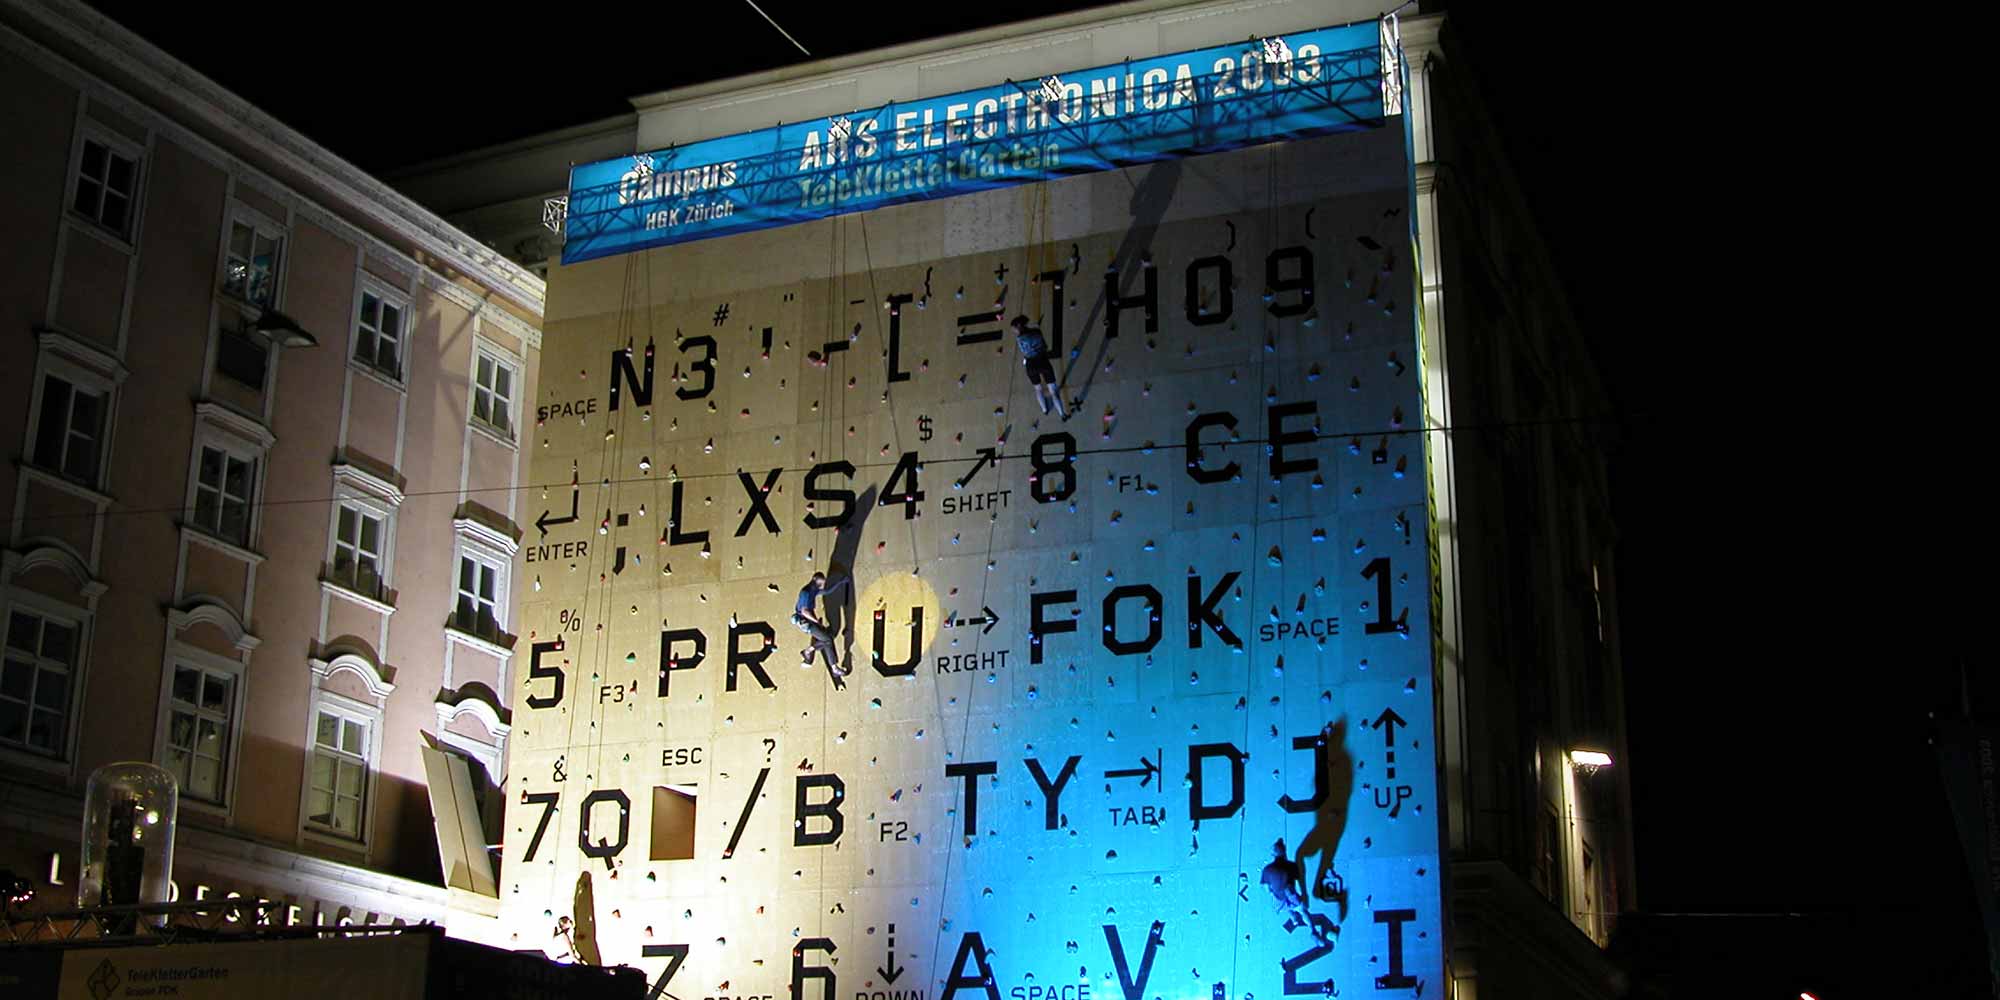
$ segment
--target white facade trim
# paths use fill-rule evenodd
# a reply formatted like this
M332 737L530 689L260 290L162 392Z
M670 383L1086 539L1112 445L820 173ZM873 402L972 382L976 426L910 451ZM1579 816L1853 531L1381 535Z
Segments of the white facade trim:
M371 695L378 699L386 699L396 687L387 672L363 656L356 653L344 652L325 660L314 658L308 661L315 678L315 688L319 687L321 681L343 671L351 672L358 676ZM306 746L312 746L310 736Z
M84 51L131 74L137 82L182 100L194 119L247 146L265 151L284 167L339 197L365 218L447 262L532 313L542 314L546 286L543 280L479 243L407 198L344 161L76 0L42 0L41 6L19 7L28 17ZM258 177L260 188L285 186L178 122L168 119L8 26L0 25L0 43L145 126L159 131L232 174ZM397 262L397 269L423 267L411 257L325 209L293 195L302 214L348 241Z
M921 99L997 82L1002 74L1017 80L1240 41L1248 38L1376 19L1385 5L1329 0L1136 0L1126 3L975 30L704 83L630 98L639 115L636 153L771 126L779 119L799 121L900 101Z
M379 788L381 747L384 739L385 710L382 703L394 686L383 679L368 660L355 654L341 654L330 661L310 660L313 678L306 721L297 831L301 841L309 839L363 852L364 859L371 860L374 830L377 813L375 795ZM317 722L322 713L364 725L367 745L360 756L365 762L361 800L361 829L351 838L309 820L313 760L318 751ZM342 670L358 674L378 703L371 705L325 689L323 681Z
M247 703L248 651L244 649L239 659L230 659L179 641L170 631L163 657L161 684L155 723L155 736L152 760L161 767L166 767L172 709L172 684L177 664L184 664L206 671L228 675L232 680L228 743L223 755L222 792L218 803L182 795L181 804L210 811L233 820L233 805L238 785L239 752L245 707Z
M86 108L72 137L70 158L67 165L62 212L66 225L97 238L115 250L128 256L137 254L143 215L144 196L153 165L146 144L132 139L90 118ZM137 175L135 187L129 198L127 223L123 231L114 231L74 209L74 200L80 180L83 148L86 141L96 142L118 155L134 162Z
M39 324L34 331L42 351L52 356L63 356L86 367L99 369L98 379L108 379L111 386L122 384L131 373L114 354L56 327Z
M438 724L441 728L455 721L462 715L469 713L476 717L491 735L503 740L511 731L511 725L501 720L496 708L476 694L463 694L456 703L441 701L434 704Z
M199 598L187 608L167 609L167 622L175 632L182 632L199 623L211 624L221 630L237 649L247 655L261 644L261 639L249 631L241 619L226 605L211 600Z
M444 630L447 641L463 645L496 658L504 662L511 658L512 650L508 647L463 630L453 625L447 625ZM447 683L451 679L448 673L446 677Z
M353 590L337 582L323 579L320 582L323 593L351 602L386 616L392 615L396 609L394 605Z
M119 388L126 370L114 360L109 367L102 370L78 358L93 359L100 356L93 349L72 353L58 342L71 340L65 335L48 331L38 333L41 344L32 382L29 387L29 408L22 468L32 467L47 473L46 479L66 484L71 491L96 503L101 510L112 501L100 490L106 484L119 401ZM60 378L76 390L102 397L102 407L95 441L97 462L90 472L88 483L76 483L60 467L60 456L54 465L34 465L41 426L44 393L49 375Z
M349 462L341 461L332 466L335 488L338 495L359 495L373 498L392 507L399 507L406 498L400 488L393 483ZM352 491L352 494L342 493L343 490Z
M261 451L270 449L276 442L276 436L263 422L216 402L202 401L195 404L196 424L209 426L225 431L239 439L246 445Z
M470 518L457 518L452 521L454 531L460 539L470 547L484 550L481 554L503 562L509 562L518 551L518 542L509 534L483 522Z
M426 269L418 275L418 283L464 309L483 322L490 322L523 341L524 346L539 349L541 344L541 331L482 298L474 292L438 273Z
M78 593L87 601L83 610L94 613L97 598L108 590L108 584L94 578L81 560L65 548L43 543L24 552L9 550L0 553L0 586L11 584L13 580L24 574L43 567L52 567L67 575L75 582Z

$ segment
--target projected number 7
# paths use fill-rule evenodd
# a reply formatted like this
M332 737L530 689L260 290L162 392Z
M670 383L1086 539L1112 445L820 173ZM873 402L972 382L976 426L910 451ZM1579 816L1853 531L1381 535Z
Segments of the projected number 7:
M690 945L689 944L641 945L641 957L653 957L668 956L670 960L666 967L654 982L647 996L647 1000L656 1000L663 995L673 996L665 993L665 987L685 961L689 953Z
M559 792L524 793L522 799L524 804L542 805L543 809L527 848L522 862L532 861L545 835L559 798Z

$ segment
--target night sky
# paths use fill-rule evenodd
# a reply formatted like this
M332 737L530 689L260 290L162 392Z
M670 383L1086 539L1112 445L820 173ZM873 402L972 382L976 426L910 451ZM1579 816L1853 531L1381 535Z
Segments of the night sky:
M1866 995L1895 982L1929 996L1984 995L1984 949L1970 882L1929 746L1927 711L1954 712L1973 601L1956 566L1971 451L1958 440L1972 405L1916 320L1855 315L1795 251L1806 232L1914 307L1934 249L1827 231L1843 200L1835 193L1782 200L1777 191L1814 188L1819 166L1767 136L1791 114L1721 49L1703 49L1705 13L1656 11L1647 23L1620 25L1602 9L1467 5L1451 13L1563 278L1573 308L1616 395L1613 412L1569 415L1614 426L1620 596L1632 757L1642 904L1649 912L1798 912L1847 930L1804 957L1743 941L1737 960L1793 969L1824 998ZM100 2L111 17L355 164L376 172L629 110L626 97L805 59L739 0L706 2L695 25L674 5L555 7L523 17L480 6L454 15L370 0L346 4L310 32L216 29L169 3ZM818 57L1073 9L1077 3L927 4L891 18L875 6L770 0L763 7ZM604 18L602 26L555 20L576 9Z

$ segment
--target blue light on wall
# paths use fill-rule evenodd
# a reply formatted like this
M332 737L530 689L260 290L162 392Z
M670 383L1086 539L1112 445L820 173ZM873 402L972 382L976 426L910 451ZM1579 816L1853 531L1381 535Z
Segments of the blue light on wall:
M646 267L563 268L552 281L565 309L548 326L531 444L541 497L522 512L524 593L514 678L503 918L517 945L635 966L683 1000L1209 1000L1442 996L1444 960L1431 551L1409 161L1400 129L1364 128L1051 182L1038 202L1090 207L1023 226L963 226L963 218L1016 218L1026 198L997 191L866 216L874 250L843 252L839 219L652 255ZM790 617L814 570L852 581L809 602L832 621L847 675L830 674ZM1068 415L1043 412L1010 320L1038 326Z

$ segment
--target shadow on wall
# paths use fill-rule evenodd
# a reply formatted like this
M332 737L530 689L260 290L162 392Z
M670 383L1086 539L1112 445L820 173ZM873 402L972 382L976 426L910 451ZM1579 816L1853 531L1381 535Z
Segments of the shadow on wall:
M178 815L182 828L197 827L233 838L367 869L439 887L444 885L425 784L378 771L372 774L363 825L372 817L374 839L372 851L356 841L350 850L334 842L339 834L321 830L322 835L302 842L297 832L301 823L302 786L311 782L307 752L300 744L244 734L239 749L231 826L184 803ZM282 885L230 886L282 896Z
M824 610L828 627L839 637L841 662L852 667L854 638L851 624L856 621L855 606L860 585L854 576L863 527L877 506L878 487L870 484L856 499L853 515L847 525L839 529L827 569L829 581L845 580L847 584L837 592L837 599L827 601Z
M1183 167L1180 160L1166 160L1151 165L1134 190L1129 205L1131 223L1112 261L1121 277L1132 273L1135 262L1151 267L1149 249L1160 222L1179 188ZM1104 290L1099 293L1085 319L1072 333L1074 344L1070 351L1071 358L1078 358L1085 341L1094 333L1099 339L1097 352L1084 376L1083 384L1072 393L1079 409L1088 398L1095 376L1101 369L1110 345L1100 329L1101 317L1108 306ZM1073 361L1062 373L1058 391L1068 391L1070 378L1077 370Z
M384 810L383 819L396 818L398 822L394 838L386 837L379 822L376 831L381 844L388 847L387 856L378 848L376 854L377 866L390 874L436 886L444 885L428 789L424 783L378 774L377 807Z
M1332 867L1348 822L1349 806L1354 784L1354 760L1346 745L1347 721L1344 717L1323 728L1322 737L1327 742L1327 766L1328 792L1316 811L1314 826L1299 843L1295 859L1301 872L1306 871L1307 856L1318 856L1310 884L1311 895L1321 902L1338 903L1338 920L1344 920L1348 908L1343 878Z

